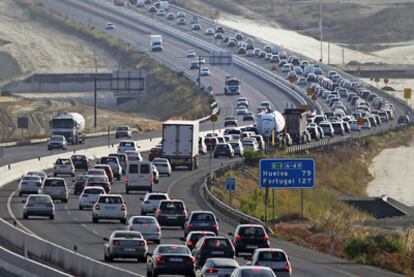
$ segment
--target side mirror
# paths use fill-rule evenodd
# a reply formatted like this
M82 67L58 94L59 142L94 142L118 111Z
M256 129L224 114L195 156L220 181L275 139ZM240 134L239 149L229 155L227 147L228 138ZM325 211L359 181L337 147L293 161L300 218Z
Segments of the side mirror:
M103 240L108 242L109 240L109 238L105 237L103 237Z

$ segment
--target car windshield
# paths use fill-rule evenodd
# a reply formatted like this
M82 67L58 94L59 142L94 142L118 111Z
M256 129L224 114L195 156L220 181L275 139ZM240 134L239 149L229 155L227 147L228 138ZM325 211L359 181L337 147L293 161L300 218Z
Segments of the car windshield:
M162 202L160 208L163 210L183 210L184 208L184 206L182 202L172 201L165 201L167 202Z
M259 227L244 227L239 230L239 235L244 236L264 236L265 234L263 228Z
M56 162L57 165L71 165L71 161L68 159L58 159Z
M106 175L105 171L103 170L88 170L87 175Z
M269 270L265 270L260 268L256 268L252 267L254 268L247 268L243 269L240 276L243 277L272 277L274 276L272 272Z
M160 194L153 194L155 195L150 195L148 198L148 200L164 200L168 198L164 195Z
M64 138L61 136L52 136L50 140L53 141L63 141Z
M228 240L227 239L213 238L209 238L205 239L205 246L209 248L226 248L230 246L230 244Z
M185 246L177 245L174 245L170 246L159 246L158 251L161 254L190 254L190 250Z
M128 131L128 127L119 127L118 126L117 131Z
M84 192L84 194L103 194L104 192L104 190L95 188L88 188L90 189L85 189Z
M258 256L258 260L263 261L283 262L286 262L286 256L283 252L277 251L261 251Z
M135 146L134 142L122 142L121 141L120 146L125 147L135 147Z
M109 181L107 177L105 176L95 176L91 177L88 177L87 182L91 182L89 183L96 182L107 182Z
M213 215L209 213L195 213L197 214L193 214L191 218L192 221L213 221L215 220Z
M208 236L215 236L215 234L213 233L203 232L205 233L195 233L191 235L190 240L190 241L197 242L197 241L201 239L200 238Z
M43 196L30 196L28 199L28 203L40 203L44 204L47 203L51 203L51 201L49 197Z
M133 220L133 224L156 224L156 222L155 218L149 217L135 217Z
M142 239L142 235L138 233L128 232L118 232L116 233L115 233L113 237L116 238L133 239Z
M98 202L100 203L107 204L122 204L123 202L121 197L100 197Z
M44 186L47 187L64 187L65 185L65 184L64 180L58 179L46 179L44 183Z
M40 181L40 177L36 176L25 176L24 178L23 176L23 181Z

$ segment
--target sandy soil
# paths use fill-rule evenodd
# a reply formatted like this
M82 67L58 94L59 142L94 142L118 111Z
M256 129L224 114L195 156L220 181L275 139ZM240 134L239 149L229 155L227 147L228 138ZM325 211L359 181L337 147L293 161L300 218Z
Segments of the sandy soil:
M320 56L320 41L312 37L301 34L297 32L284 29L277 28L269 24L262 24L255 21L236 16L226 14L217 20L219 23L232 28L239 29L251 35L275 44L279 44L286 48L309 57L315 60L319 60ZM330 43L330 53L329 62L332 64L340 64L344 61L345 64L351 61L356 61L363 63L369 62L395 64L414 64L414 44L405 45L397 45L388 49L375 52L370 54L354 50L334 43ZM323 42L323 58L324 62L328 62L328 42ZM409 57L405 56L406 53Z
M407 147L402 147L383 150L379 155L375 157L369 169L369 171L375 179L371 182L369 184L367 188L367 194L370 196L380 196L385 194L410 206L414 206L414 197L413 199L414 191L414 163L412 162L414 158L414 145Z
M89 44L75 37L50 27L45 24L32 21L27 13L11 0L0 0L0 36L5 43L0 47L1 51L9 54L16 60L19 67L19 73L14 70L14 74L8 78L0 79L0 84L17 77L25 76L34 72L39 73L47 72L51 73L72 72L93 72L95 67L94 50L93 45ZM117 61L100 49L95 49L99 70L111 71L111 68L117 68ZM9 67L10 61L5 62L0 54L0 72L9 71Z

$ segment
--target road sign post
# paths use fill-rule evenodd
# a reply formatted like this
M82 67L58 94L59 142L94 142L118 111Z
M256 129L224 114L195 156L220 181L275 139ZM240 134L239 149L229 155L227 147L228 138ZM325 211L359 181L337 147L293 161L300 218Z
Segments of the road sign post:
M315 163L314 159L308 158L299 159L293 158L291 159L261 159L259 165L259 186L265 189L265 221L267 221L268 189L301 189L301 216L303 219L303 189L313 189L315 186ZM274 195L273 197L273 210L274 208Z
M231 207L232 203L232 191L234 191L236 187L236 179L233 177L227 177L226 180L226 190L229 191L229 204Z

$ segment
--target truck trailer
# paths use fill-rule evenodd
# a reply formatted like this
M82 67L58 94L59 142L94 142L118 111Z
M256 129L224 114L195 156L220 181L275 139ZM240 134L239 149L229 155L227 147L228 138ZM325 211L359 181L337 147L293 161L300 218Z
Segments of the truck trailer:
M184 166L191 170L199 168L199 151L198 147L199 133L199 121L168 121L163 123L162 134L162 157L167 158L170 162L172 169L174 169L179 166Z
M162 36L160 35L151 35L150 39L151 45L151 50L154 51L163 51L163 43Z
M78 113L68 113L64 113L59 115L55 117L50 121L50 125L52 130L52 135L63 135L69 143L74 144L80 144L84 143L84 139L85 121L84 117Z
M307 125L307 119L308 111L303 109L297 109L291 108L293 109L285 109L284 114L284 115L286 122L286 129L287 133L289 133L292 139L293 143L298 144L304 144L307 142L307 138L305 132Z

